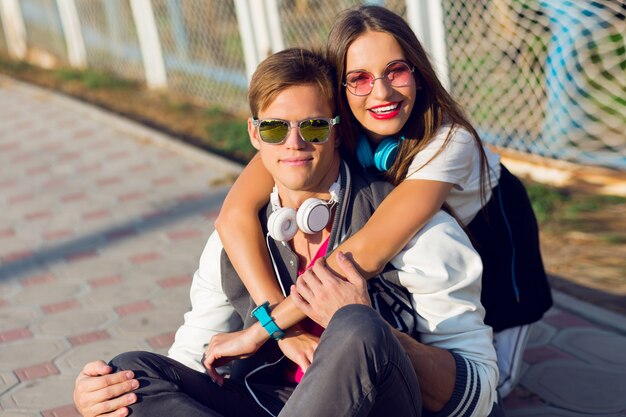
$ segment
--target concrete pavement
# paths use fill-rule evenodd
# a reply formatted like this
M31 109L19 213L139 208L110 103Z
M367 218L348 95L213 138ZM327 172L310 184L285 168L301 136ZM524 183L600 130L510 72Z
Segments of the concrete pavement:
M241 167L177 142L171 138L85 104L0 76L0 416L61 417L77 415L71 403L74 378L87 361L99 358L106 360L123 351L141 349L165 353L189 305L188 292L192 275L226 191ZM626 416L626 322L623 317L556 293L557 306L533 327L521 385L504 401L508 416Z

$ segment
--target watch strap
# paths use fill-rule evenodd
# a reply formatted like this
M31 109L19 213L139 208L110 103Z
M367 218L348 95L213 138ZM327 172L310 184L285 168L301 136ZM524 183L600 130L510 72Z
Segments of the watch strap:
M276 324L270 314L269 302L268 301L258 306L252 311L251 316L256 318L262 326L274 340L278 340L282 338L284 334L283 330Z

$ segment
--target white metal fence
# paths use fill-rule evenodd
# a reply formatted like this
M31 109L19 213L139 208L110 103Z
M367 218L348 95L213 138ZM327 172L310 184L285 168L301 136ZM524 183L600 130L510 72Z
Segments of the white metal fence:
M446 5L446 22L452 92L462 100L486 141L500 146L562 159L601 165L626 168L626 22L626 3L618 1L498 0L475 2L462 2L447 0Z
M445 83L463 105L486 142L506 148L579 163L626 169L626 2L618 0L593 1L541 0L381 0L367 2L382 5L404 16L430 52ZM246 94L248 78L258 62L269 53L291 46L323 47L330 26L339 11L363 2L353 0L0 0L0 53L53 65L88 67L147 83L150 87L170 89L205 103L246 113Z
M84 55L79 60L81 65L107 72L129 79L140 81L146 80L144 67L149 69L149 64L144 66L137 30L133 17L129 2L121 0L80 0L75 2L80 31L84 48Z
M5 35L4 25L3 24L2 19L0 19L0 54L8 54L7 41Z

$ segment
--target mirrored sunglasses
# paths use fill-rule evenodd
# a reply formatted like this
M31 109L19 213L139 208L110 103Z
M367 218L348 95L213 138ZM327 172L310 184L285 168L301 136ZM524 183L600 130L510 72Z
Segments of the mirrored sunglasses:
M392 87L402 87L406 86L410 83L412 74L414 72L414 68L404 61L391 61L385 68L381 77L375 77L372 73L365 71L354 71L347 74L343 85L347 87L352 94L359 96L369 95L373 89L374 84L377 79L386 79Z
M258 130L259 137L263 142L276 145L284 143L292 127L297 127L299 132L300 138L307 143L322 143L328 140L332 126L339 124L339 116L332 118L314 118L306 119L296 122L292 122L281 119L253 119L253 124Z

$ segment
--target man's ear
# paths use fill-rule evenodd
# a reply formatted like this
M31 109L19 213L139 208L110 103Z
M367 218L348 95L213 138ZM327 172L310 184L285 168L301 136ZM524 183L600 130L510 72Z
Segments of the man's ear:
M260 150L260 140L257 136L258 129L257 131L256 127L253 124L253 120L252 118L248 118L248 132L251 144L255 149Z
M341 136L336 134L334 136L334 147L338 149L341 143Z

